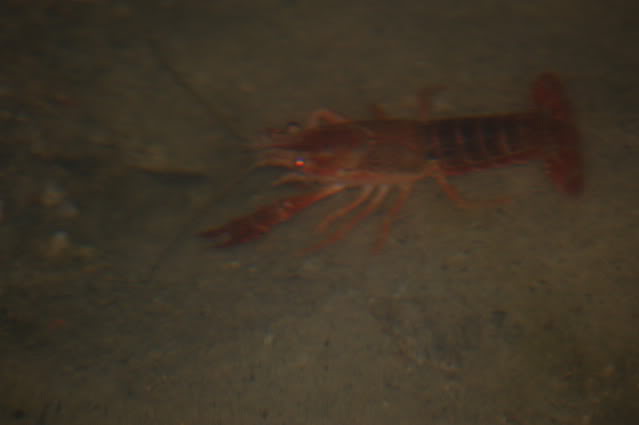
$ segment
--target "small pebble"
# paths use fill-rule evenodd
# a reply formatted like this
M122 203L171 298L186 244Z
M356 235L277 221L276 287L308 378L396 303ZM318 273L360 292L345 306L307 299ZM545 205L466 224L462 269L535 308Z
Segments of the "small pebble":
M44 255L49 258L55 258L59 257L69 250L71 244L69 238L68 233L64 231L58 231L51 236L45 247L44 251Z
M254 85L250 83L246 82L241 82L238 86L238 88L242 91L246 93L252 93L256 92L256 89Z
M229 270L236 270L241 268L242 266L241 262L237 261L232 261L225 263L223 266L224 269Z
M69 219L77 217L79 213L78 208L71 202L67 200L63 200L56 208L56 212L58 216L62 218Z
M55 207L61 204L66 198L66 194L62 188L58 184L54 183L47 183L45 186L40 198L40 202L46 207Z
M272 345L275 337L273 333L269 332L264 336L263 343L263 344L268 346Z
M615 365L613 364L609 364L602 370L601 375L602 377L609 378L615 375L616 371Z

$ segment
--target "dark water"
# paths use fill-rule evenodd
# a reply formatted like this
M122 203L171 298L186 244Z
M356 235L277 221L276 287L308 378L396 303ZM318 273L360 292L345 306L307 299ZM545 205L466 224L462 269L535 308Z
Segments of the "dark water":
M0 72L0 200L0 424L636 424L639 420L638 263L639 199L636 194L639 119L635 13L623 2L572 1L352 2L232 1L202 2L12 1L0 6L2 68ZM218 251L193 236L196 231L219 224L290 192L270 185L281 173L263 169L239 178L253 160L250 147L263 129L305 119L316 108L329 107L353 117L366 117L366 106L375 100L397 116L415 117L414 93L426 86L445 85L433 106L436 116L499 113L526 109L530 81L543 70L561 74L577 110L586 160L586 190L575 200L557 192L538 164L472 174L451 179L468 198L514 197L515 201L502 207L462 210L450 202L432 180L417 185L380 255L369 252L382 218L379 213L361 223L345 240L311 255L298 255L319 237L313 230L323 217L349 202L354 193L326 200L254 243Z

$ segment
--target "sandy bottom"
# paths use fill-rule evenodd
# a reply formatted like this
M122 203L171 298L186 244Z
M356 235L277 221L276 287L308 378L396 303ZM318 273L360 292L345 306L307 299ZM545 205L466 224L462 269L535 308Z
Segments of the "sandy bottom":
M0 423L37 425L162 424L252 424L615 425L639 423L639 236L639 166L639 56L636 51L638 7L618 2L555 0L528 2L485 0L451 2L242 0L197 1L7 0L0 7L0 307ZM341 242L308 256L299 254L320 237L313 230L322 218L357 195L348 192L324 201L254 243L216 250L193 235L295 191L295 187L270 187L281 172L264 168L244 175L255 159L249 147L264 129L304 120L318 107L329 107L353 117L366 117L366 105L377 101L396 116L415 116L414 93L424 87L445 86L432 104L435 117L519 111L528 106L530 80L545 70L562 75L578 112L588 179L583 197L574 199L557 192L537 163L456 177L452 181L471 199L511 196L515 202L499 207L463 211L450 202L432 180L420 183L394 226L385 250L376 256L370 252L382 216L375 213Z

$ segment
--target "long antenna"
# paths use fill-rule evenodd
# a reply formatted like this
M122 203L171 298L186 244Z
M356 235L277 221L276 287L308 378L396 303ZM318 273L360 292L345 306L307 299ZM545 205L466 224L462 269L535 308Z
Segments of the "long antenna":
M237 183L243 179L257 167L252 165L241 172L224 186L223 189L210 198L204 205L200 206L178 230L175 235L158 255L156 259L152 264L146 276L141 279L140 284L147 284L152 280L159 269L166 261L175 248L180 245L191 227L201 220L219 200L227 195L229 191L235 187ZM161 52L161 50L155 40L147 39L149 50L157 64L168 74L176 85L180 87L194 99L196 103L209 113L218 124L232 137L248 143L249 139L233 126L229 124L230 120L220 109L212 104L192 87L181 74L175 69Z
M170 76L174 83L185 91L198 104L230 135L239 140L249 143L251 141L235 127L230 124L231 120L229 116L222 111L222 109L214 105L194 89L186 80L183 75L174 68L165 56L161 53L161 49L156 41L150 38L146 40L148 44L150 52L157 64Z

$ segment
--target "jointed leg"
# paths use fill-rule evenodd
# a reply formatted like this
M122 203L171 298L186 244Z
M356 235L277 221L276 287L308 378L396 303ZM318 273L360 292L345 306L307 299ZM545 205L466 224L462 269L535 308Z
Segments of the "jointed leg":
M361 191L359 196L352 202L346 206L336 211L325 218L317 227L317 231L322 232L328 228L334 221L348 214L367 200L373 192L374 186L364 186Z
M307 175L294 173L288 173L279 178L271 184L273 186L277 186L290 183L305 183L322 182L322 177L318 176Z
M360 222L374 212L381 204L390 191L390 186L385 185L380 187L375 196L370 200L370 204L356 216L342 226L330 236L326 239L310 248L310 251L312 251L320 249L343 238L349 232Z
M380 233L374 247L374 252L380 252L389 236L392 224L405 204L412 191L413 186L412 184L408 184L400 187L400 192L394 205L389 211L384 219Z
M455 186L449 183L443 173L437 173L433 175L444 191L452 201L462 208L467 208L490 207L501 204L512 201L510 198L499 198L488 200L469 200L464 197Z

